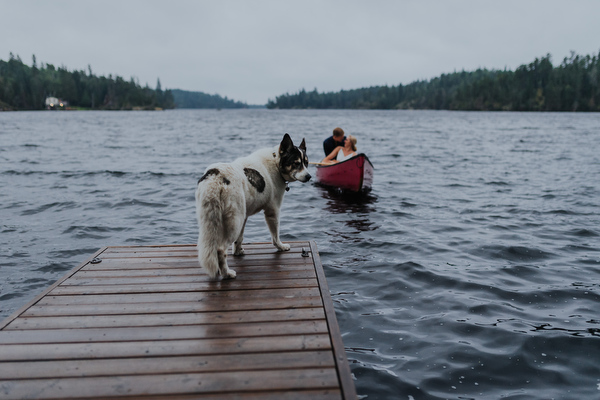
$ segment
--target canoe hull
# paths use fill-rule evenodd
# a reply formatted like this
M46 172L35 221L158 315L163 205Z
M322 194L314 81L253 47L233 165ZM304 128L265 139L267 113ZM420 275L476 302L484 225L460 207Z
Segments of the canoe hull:
M321 185L336 187L345 190L356 192L367 191L371 190L373 180L374 170L373 166L368 158L365 154L361 153L345 161L329 165L322 166L320 165L316 167L316 179Z

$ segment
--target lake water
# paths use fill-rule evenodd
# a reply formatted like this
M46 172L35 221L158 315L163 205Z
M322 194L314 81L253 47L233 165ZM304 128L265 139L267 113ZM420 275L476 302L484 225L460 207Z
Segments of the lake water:
M544 113L479 113L431 111L375 111L177 110L161 112L32 112L0 113L0 317L6 317L103 246L196 243L197 234L194 203L194 186L208 163L231 160L259 148L278 144L284 132L289 132L297 145L305 136L311 161L322 159L322 140L338 125L357 137L359 150L367 154L375 167L374 188L368 196L348 198L313 184L292 183L285 197L281 220L281 240L315 240L319 249L359 396L368 399L600 399L600 114ZM249 219L245 241L270 241L262 214Z

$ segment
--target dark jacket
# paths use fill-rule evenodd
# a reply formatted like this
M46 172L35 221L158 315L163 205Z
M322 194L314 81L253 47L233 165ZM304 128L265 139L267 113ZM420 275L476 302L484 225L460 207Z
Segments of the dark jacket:
M337 142L333 139L333 136L331 136L324 140L323 144L323 148L325 153L325 157L329 155L337 146L343 145ZM344 138L345 140L345 135Z

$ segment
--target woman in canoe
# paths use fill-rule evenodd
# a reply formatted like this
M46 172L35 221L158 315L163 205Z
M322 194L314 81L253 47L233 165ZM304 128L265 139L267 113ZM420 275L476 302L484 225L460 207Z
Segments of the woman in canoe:
M357 141L356 136L348 135L344 141L343 146L339 146L334 149L330 154L321 161L321 163L326 164L332 164L338 162L343 161L357 155L357 149L356 145Z

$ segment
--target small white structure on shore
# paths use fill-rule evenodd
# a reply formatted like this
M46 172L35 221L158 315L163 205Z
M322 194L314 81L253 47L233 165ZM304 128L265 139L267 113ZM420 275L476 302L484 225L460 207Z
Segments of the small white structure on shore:
M45 105L48 110L55 109L65 108L68 104L67 102L62 100L55 97L47 97L45 100Z

